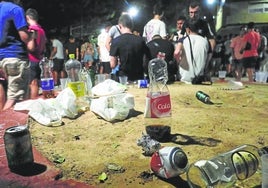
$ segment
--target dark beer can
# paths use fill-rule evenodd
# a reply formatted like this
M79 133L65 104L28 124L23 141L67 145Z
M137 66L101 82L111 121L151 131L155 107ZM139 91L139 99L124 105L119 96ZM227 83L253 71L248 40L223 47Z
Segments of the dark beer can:
M206 104L213 104L210 99L210 96L205 93L201 91L197 91L196 96L197 99Z
M12 170L18 170L26 166L34 164L33 163L33 155L32 150L31 137L28 128L28 126L20 125L18 126L11 127L7 129L6 130L4 136L4 140L6 155L8 163L9 168Z

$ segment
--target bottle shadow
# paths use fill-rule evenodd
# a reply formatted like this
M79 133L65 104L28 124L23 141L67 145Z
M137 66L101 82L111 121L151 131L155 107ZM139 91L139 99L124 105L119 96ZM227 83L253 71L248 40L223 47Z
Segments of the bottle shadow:
M177 177L171 177L173 178L166 179L159 177L159 179L168 183L172 185L177 188L190 188L190 187L187 181L183 180L180 176L175 176Z
M151 138L156 140L162 143L166 143L170 142L181 145L188 145L192 144L206 146L213 147L218 145L221 141L217 139L206 137L202 137L185 135L177 133L173 134L169 133L171 132L171 130L170 126L146 126L146 131L147 133Z
M175 134L170 134L169 142L172 142L181 145L190 145L190 144L206 146L210 147L214 147L221 143L221 140L216 139L208 137L203 137L193 136L185 135L177 133Z
M46 171L47 169L47 167L45 165L37 163L31 163L33 164L22 165L18 167L10 169L11 171L12 172L19 175L27 177L32 176L38 175Z

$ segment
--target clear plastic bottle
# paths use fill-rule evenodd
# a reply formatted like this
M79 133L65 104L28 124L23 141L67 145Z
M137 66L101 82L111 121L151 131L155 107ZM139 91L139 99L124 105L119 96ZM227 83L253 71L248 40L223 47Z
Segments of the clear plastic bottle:
M42 90L42 94L45 98L49 98L54 97L54 92L53 94L54 86L54 82L52 74L53 61L49 60L45 57L40 61L39 65L41 69L41 72L40 79L41 77L40 84Z
M70 80L69 84L68 82L68 87L70 87L73 91L75 93L76 97L80 97L85 96L86 92L85 83L84 81L81 81L81 67L82 69L81 63L72 56L70 56L68 61L65 64L65 69L67 73L68 77Z
M146 104L145 117L155 118L162 117L166 117L171 116L171 107L170 94L168 88L166 84L168 80L168 76L167 65L166 61L164 59L166 54L159 52L158 57L153 59L149 62L148 69L149 77L150 81L146 98Z
M168 80L168 75L167 64L165 60L165 53L159 52L157 56L157 58L155 58L150 61L149 60L148 70L150 82L150 86L149 88L150 92L161 92L166 90L166 84Z
M268 147L264 147L260 149L255 146L251 145L243 145L225 153L220 154L209 160L201 160L194 163L190 165L189 169L187 171L187 179L189 184L191 188L198 187L207 187L211 188L216 187L230 187L234 186L235 182L238 180L242 181L248 178L254 174L260 167L261 162L260 158L262 154L268 153Z
M68 57L70 58L65 64L65 69L70 80L69 84L68 82L68 87L73 91L76 97L76 103L78 111L83 112L89 110L89 106L90 100L88 96L86 95L88 94L87 89L91 89L92 85L90 81L89 83L89 76L85 76L85 75L82 70L82 66L81 63L72 56Z

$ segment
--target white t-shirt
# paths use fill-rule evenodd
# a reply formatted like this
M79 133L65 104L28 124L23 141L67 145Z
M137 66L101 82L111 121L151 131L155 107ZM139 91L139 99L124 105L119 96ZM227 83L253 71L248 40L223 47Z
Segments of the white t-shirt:
M146 39L146 41L147 43L151 41L153 36L155 35L159 35L163 38L164 36L165 38L167 34L166 31L166 26L164 22L158 19L152 19L144 26L143 37L147 38Z
M53 59L55 58L60 59L64 59L64 52L63 45L58 39L54 39L52 43L52 44L53 49L55 46L57 49L57 51L53 58Z
M110 62L110 57L109 52L105 46L106 40L108 36L108 33L106 32L102 32L104 33L99 34L97 39L98 41L99 50L100 54L99 59L100 57L101 62Z
M188 68L186 65L187 68L183 67L180 66L180 69L181 81L186 82L191 82L195 75L203 75L204 73L204 69L206 64L208 51L209 49L208 40L205 38L199 35L189 35L191 42L193 55L194 63L192 61L191 54L190 45L188 37L186 37L183 41L183 46L188 64Z

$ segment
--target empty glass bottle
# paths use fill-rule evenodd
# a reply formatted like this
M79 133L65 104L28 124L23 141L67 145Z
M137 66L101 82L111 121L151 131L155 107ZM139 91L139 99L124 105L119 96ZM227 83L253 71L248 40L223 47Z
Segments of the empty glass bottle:
M246 179L253 175L260 167L261 160L260 159L261 155L268 152L268 147L264 147L260 149L255 146L251 145L243 145L225 153L220 154L211 159L207 160L200 160L190 165L189 169L187 171L187 179L189 184L191 188L199 187L205 188L205 187L209 188L218 187L233 187L236 181L239 180L241 181Z

